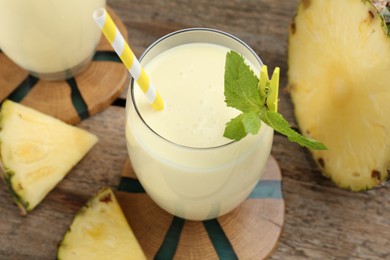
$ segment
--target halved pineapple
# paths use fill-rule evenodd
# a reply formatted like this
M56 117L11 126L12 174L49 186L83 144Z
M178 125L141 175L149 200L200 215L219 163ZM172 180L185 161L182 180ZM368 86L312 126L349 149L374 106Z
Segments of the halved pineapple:
M70 260L85 259L103 260L112 259L118 260L125 259L146 259L146 258L121 209L112 190L108 188L104 188L95 195L78 213L75 217L68 231L65 235L63 240L59 246L57 258L60 260L72 259Z
M78 163L97 141L97 137L86 131L70 125L52 117L12 101L6 99L3 103L0 115L0 143L1 167L3 171L3 176L6 183L13 196L16 203L24 214L30 211L58 184L74 165Z
M356 191L368 189L378 185L387 179L390 159L390 39L383 14L389 13L386 6L387 1L375 1L375 5L369 0L301 0L297 13L290 27L288 51L288 80L289 88L295 108L295 114L302 133L321 141L328 147L328 151L311 151L316 161L325 175L330 177L338 186ZM380 14L376 7L382 8Z

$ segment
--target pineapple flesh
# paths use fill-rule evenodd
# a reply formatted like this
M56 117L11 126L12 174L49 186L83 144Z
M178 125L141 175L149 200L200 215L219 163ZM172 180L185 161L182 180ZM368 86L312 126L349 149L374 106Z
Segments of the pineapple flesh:
M65 235L63 240L59 246L57 259L64 260L92 259L97 260L115 259L119 260L124 259L146 259L144 254L126 219L114 194L110 188L104 188L93 197L78 213L75 217L68 231Z
M324 175L329 177L340 187L356 191L369 189L381 184L387 179L390 166L390 40L386 21L388 17L388 1L348 0L301 0L297 13L290 25L288 51L288 86L294 106L296 119L303 134L323 142L330 150L311 152Z
M35 208L44 198L85 155L97 142L97 137L94 135L74 126L69 125L59 120L25 106L6 99L2 106L0 116L0 158L3 177L7 186L11 192L23 215Z

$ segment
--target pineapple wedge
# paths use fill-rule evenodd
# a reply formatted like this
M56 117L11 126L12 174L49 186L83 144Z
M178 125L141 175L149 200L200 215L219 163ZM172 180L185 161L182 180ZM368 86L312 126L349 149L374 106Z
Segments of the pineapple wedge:
M299 5L297 14L291 24L289 32L288 57L288 86L295 109L296 119L303 134L321 141L328 147L328 151L310 151L325 176L329 176L339 187L356 191L370 189L384 182L388 178L390 163L390 39L386 21L388 12L387 1L349 0L302 0Z
M79 260L90 259L99 260L114 259L118 260L125 259L146 259L146 258L121 209L112 190L108 188L104 188L95 195L78 213L75 217L68 231L65 235L63 240L59 246L57 259L62 260Z
M5 182L12 194L23 215L35 208L53 188L57 185L76 163L78 163L97 141L97 137L83 130L67 124L59 120L27 107L9 100L3 102L0 115L0 156L1 166Z

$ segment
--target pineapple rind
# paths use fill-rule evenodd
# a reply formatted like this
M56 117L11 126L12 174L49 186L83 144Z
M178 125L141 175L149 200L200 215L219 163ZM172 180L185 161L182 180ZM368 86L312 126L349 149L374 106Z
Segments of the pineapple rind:
M86 205L79 210L74 218L70 227L59 245L57 256L58 260L99 259L146 259L142 250L118 203L114 194L110 188L107 187L102 189L86 203Z
M71 169L97 142L97 137L82 129L66 124L59 120L32 109L9 100L3 102L1 111L0 132L1 154L0 158L4 177L16 203L21 210L21 214L25 214L35 208L44 198L63 178Z
M13 172L8 169L3 169L3 173L2 176L6 185L6 186L11 193L12 197L13 197L14 201L18 207L21 211L21 214L24 215L29 211L30 211L29 202L24 200L23 199L20 195L16 193L12 187L12 178L14 174L14 172Z
M389 2L385 0L374 0L372 3L377 9L379 13L383 18L383 25L385 28L387 32L387 34L390 38L390 2ZM370 0L366 0L364 1L368 1Z
M384 21L370 1L344 0L308 0L302 1L290 29L288 56L289 71L288 76L289 86L297 120L303 134L321 141L328 147L329 151L311 151L323 174L331 178L338 186L355 191L370 189L384 182L388 177L388 169L390 165L390 119L386 119L390 111L390 89L387 84L390 80L390 59L382 58L390 56L390 42ZM369 55L363 52L367 48Z

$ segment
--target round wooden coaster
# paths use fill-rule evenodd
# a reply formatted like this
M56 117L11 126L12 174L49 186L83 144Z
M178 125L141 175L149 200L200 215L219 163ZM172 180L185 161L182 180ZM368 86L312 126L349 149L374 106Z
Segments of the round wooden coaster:
M205 221L188 221L171 215L155 204L145 192L136 178L129 161L124 165L119 191L115 192L125 214L148 259L199 259L263 259L270 255L276 247L284 221L284 202L281 187L281 172L275 159L271 156L267 163L264 175L248 199L233 211L219 218Z
M28 74L28 72L20 68L0 51L0 101L10 99L21 103L57 118L71 124L77 123L81 120L97 113L108 107L123 91L129 80L129 74L104 36L102 36L95 55L92 61L82 73L73 78L62 81L52 81L40 80ZM107 9L125 39L127 39L127 32L126 28L119 18L108 6Z

